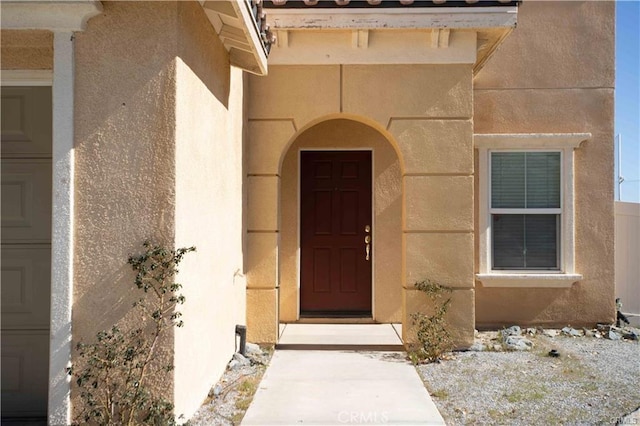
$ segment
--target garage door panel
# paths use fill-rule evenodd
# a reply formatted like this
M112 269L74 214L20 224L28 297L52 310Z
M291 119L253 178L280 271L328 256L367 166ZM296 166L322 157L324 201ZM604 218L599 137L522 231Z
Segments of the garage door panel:
M46 416L48 381L48 331L3 331L2 336L1 362L2 386L2 399L1 408L3 417Z
M52 128L51 105L51 87L2 87L1 127L1 147L3 157L17 156L42 157L51 157Z
M5 417L47 417L47 408L50 326L52 177L52 104L51 87L3 87L1 93L0 142L1 164L1 284L0 288L1 334L1 376L2 380L1 411L4 424Z
M2 329L49 329L50 313L50 279L51 275L50 252L50 247L29 247L17 248L9 246L2 247L1 272L2 285L1 290Z
M3 244L12 243L49 243L51 234L51 207L52 203L51 184L52 173L50 160L28 159L2 159L2 240Z

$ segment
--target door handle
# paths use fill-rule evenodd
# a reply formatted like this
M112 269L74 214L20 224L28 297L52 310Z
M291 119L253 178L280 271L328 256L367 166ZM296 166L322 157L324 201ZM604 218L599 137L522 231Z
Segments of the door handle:
M366 235L364 239L365 244L366 244L365 248L366 260L369 261L370 259L370 249L371 237L370 235Z

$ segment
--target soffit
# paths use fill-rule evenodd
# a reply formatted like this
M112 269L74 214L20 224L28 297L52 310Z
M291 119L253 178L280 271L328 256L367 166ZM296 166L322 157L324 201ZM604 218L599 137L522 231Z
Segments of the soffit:
M443 59L461 56L457 54L443 54L441 48L449 48L449 40L464 37L464 33L474 32L478 41L475 47L474 72L478 71L495 50L516 25L518 1L479 1L475 0L457 1L438 0L432 1L409 0L265 0L264 7L269 11L268 22L278 38L277 48L288 47L289 39L294 38L296 32L306 31L317 33L318 37L323 37L331 31L352 31L354 54L351 63L358 63L360 56L366 55L362 48L367 48L367 43L374 32L407 32L426 31L431 33L425 46L424 56L415 63L425 63L425 57L431 55L436 63ZM275 55L274 63L294 63L295 59L280 61L286 53L279 50ZM392 62L397 55L390 52L379 57ZM308 60L310 53L303 54L304 60ZM438 48L439 50L425 51L429 48ZM336 36L325 36L332 39ZM366 60L360 63L371 63Z
M199 0L209 20L229 53L231 64L254 74L263 75L267 74L267 58L271 44L274 40L266 22L266 15L262 8L262 2L255 0Z

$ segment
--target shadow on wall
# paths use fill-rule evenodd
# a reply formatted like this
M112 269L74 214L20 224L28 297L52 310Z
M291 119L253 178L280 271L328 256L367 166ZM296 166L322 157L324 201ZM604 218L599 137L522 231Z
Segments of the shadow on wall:
M134 299L130 294L133 277L128 270L127 257L140 249L145 239L155 236L158 243L172 247L175 234L175 162L176 116L177 62L184 63L217 99L223 108L228 108L230 93L230 69L228 55L199 5L194 2L105 2L103 12L89 21L86 30L76 34L75 105L76 211L74 279L74 337L90 338L98 331L120 321L130 308Z
M196 2L183 2L177 2L178 12L178 21L180 30L178 34L178 56L200 80L225 108L229 108L230 82L230 65L229 56L226 50L202 9Z

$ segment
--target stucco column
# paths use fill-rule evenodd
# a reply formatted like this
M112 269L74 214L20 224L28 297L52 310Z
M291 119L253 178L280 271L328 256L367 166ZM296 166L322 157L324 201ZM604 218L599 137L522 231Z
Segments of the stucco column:
M279 220L280 198L279 193L281 185L280 162L283 150L295 132L295 127L292 120L273 118L255 120L250 118L248 123L247 146L247 206L246 265L247 287L247 323L248 339L253 342L272 343L277 342L279 321L280 273L279 266L280 225Z
M414 287L416 282L428 279L452 288L452 301L446 318L457 347L464 347L473 343L473 332L475 323L474 306L473 179L473 150L470 120L425 120L410 123L406 122L396 128L405 127L405 131L399 134L402 146L410 143L413 147L434 144L426 151L450 150L449 154L434 158L433 153L420 157L414 156L408 161L403 178L404 190L404 211L403 236L404 262L403 290L404 340L411 342L414 337L411 331L411 313L418 311L430 311L430 302L428 298Z
M52 153L53 175L52 234L51 313L48 416L49 425L70 424L70 379L66 372L71 360L71 318L73 271L74 159L74 73L73 32L54 32L54 53L52 98L53 102L53 149Z
M457 348L472 345L475 322L474 281L474 171L471 81L470 65L450 66L445 77L444 70L436 71L437 76L447 80L447 85L459 88L450 105L415 118L391 118L389 128L396 140L405 162L403 174L403 338L405 342L415 341L412 325L411 314L418 311L429 312L431 303L425 295L415 289L414 284L426 278L452 288L452 301L446 318ZM437 91L436 87L423 87L422 95Z
M248 188L247 203L248 210L247 225L247 325L248 339L253 342L264 343L276 343L278 334L278 265L277 254L279 233L278 218L278 190L280 183L280 176L273 174L249 174L247 181Z

